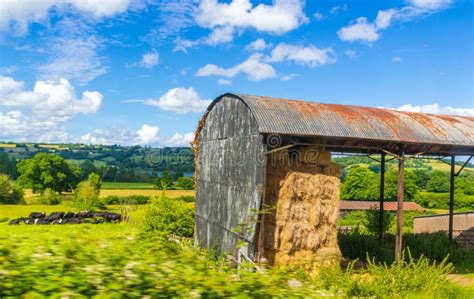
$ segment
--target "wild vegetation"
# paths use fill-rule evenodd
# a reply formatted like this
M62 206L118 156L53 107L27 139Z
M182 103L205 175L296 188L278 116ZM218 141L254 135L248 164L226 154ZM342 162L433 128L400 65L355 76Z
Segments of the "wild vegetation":
M365 268L356 268L352 263L346 269L336 268L323 268L320 273L311 276L297 269L281 268L269 268L260 273L250 265L245 265L238 270L234 268L231 260L216 257L211 253L192 247L192 240L187 238L193 225L192 209L192 205L183 201L156 197L150 206L137 207L132 210L129 221L120 224L35 226L7 226L5 222L0 223L0 297L94 297L253 297L257 298L268 297L314 298L331 295L339 297L394 297L455 298L472 296L474 289L460 287L449 281L446 276L454 269L448 261L435 264L427 258L415 258L407 253L403 263L384 266L373 260L369 260ZM0 217L23 214L44 209L51 210L50 206L20 206L0 206ZM118 210L120 206L108 206L111 211Z
M380 244L377 235L378 215L375 211L350 213L340 220L340 225L358 227L350 232L339 234L339 245L345 258L359 261L344 267L324 268L318 273L307 274L298 269L265 267L264 273L258 273L251 265L245 264L237 271L234 261L224 256L218 258L212 253L193 247L194 199L192 190L172 190L194 188L194 179L180 176L163 168L158 178L154 169L154 179L147 182L101 182L108 174L84 169L82 163L74 163L58 155L42 152L30 158L17 161L7 155L11 165L18 165L15 182L5 175L0 175L0 227L0 297L144 297L318 297L330 295L341 297L433 297L446 298L473 297L474 286L461 288L447 279L449 272L468 273L474 271L473 252L461 248L441 234L417 237L412 234L413 220L420 212L405 213L405 255L402 263L393 263L394 229L393 216L387 213L385 217L384 238ZM10 219L26 216L31 212L79 211L85 209L105 209L122 213L126 221L119 224L27 226L7 226ZM446 192L446 171L421 167L407 167L407 197L428 206L444 207ZM359 162L355 166L345 165L342 192L344 198L373 200L378 198L378 178L376 165ZM458 190L456 194L457 208L468 207L472 202L472 172L468 172L456 180ZM396 177L390 164L387 174L387 199L393 198ZM31 188L35 193L30 205L23 205L23 192L20 186ZM462 203L465 196L467 204Z

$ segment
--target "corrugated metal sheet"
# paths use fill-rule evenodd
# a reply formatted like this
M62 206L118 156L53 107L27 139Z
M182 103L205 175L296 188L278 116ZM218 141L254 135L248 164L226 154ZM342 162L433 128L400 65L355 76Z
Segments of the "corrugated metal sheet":
M207 115L200 133L198 161L197 166L196 218L196 229L195 240L199 245L222 252L235 254L236 244L240 239L235 230L244 230L242 238L253 242L256 223L252 223L252 210L259 210L263 188L264 164L257 161L264 155L265 149L262 136L259 134L255 118L243 102L234 98L223 98ZM249 249L253 249L252 244Z
M214 101L209 108L210 110L223 96L240 98L250 109L257 120L259 133L268 133L301 136L319 136L362 139L392 142L462 146L474 147L474 118L468 117L426 114L348 105L326 104L249 95L235 94L225 94Z

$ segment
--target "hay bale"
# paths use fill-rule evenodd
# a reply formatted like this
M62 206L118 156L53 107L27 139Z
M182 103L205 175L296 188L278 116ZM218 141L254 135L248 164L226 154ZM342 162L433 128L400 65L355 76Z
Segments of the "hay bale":
M341 256L337 242L337 230L336 225L339 212L339 180L341 169L339 165L331 162L331 153L314 147L304 147L298 149L297 163L287 149L272 154L267 164L266 186L264 203L266 207L272 207L271 212L265 215L263 222L264 232L263 236L264 256L270 265L296 265L314 271L324 264L338 262Z
M290 172L280 190L276 210L276 221L274 238L275 252L274 263L280 265L299 265L312 270L319 267L323 264L338 262L341 255L337 243L337 230L336 226L339 210L339 178L319 174L315 175L297 172Z

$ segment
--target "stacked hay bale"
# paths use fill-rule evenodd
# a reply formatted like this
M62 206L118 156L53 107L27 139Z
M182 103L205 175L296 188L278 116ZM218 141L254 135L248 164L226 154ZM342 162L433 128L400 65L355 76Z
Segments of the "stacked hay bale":
M263 235L264 255L270 264L279 265L296 265L311 270L317 269L323 264L338 262L341 255L337 243L337 230L336 225L339 212L340 166L331 162L331 153L312 147L306 147L291 151L282 151L272 154L267 164L267 174L264 204L268 213L263 217L264 237Z

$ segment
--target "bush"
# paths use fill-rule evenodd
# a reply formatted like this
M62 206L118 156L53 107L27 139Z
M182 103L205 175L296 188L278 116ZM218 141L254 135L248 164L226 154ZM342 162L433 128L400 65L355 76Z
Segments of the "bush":
M114 195L110 195L106 197L105 197L103 201L106 205L130 204L135 204L142 205L147 204L150 200L150 196L139 195L121 196Z
M195 186L194 183L194 179L191 177L179 177L176 183L177 189L188 190L194 190Z
M401 262L388 265L381 265L373 260L368 261L367 268L360 271L355 271L352 263L344 272L339 268L327 268L322 270L316 282L326 289L332 289L336 288L346 296L342 297L387 298L394 298L417 297L430 298L437 297L441 298L454 296L458 293L447 279L447 276L453 269L452 265L445 260L438 264L431 262L425 256L415 260L407 250Z
M99 194L96 188L91 182L87 181L82 181L77 187L74 191L73 198L73 205L80 209L88 210L92 209L97 208L101 209L105 207L104 203L99 198Z
M410 251L413 258L418 259L424 256L432 261L441 262L447 257L449 262L453 263L459 271L474 271L474 251L461 247L454 241L449 240L445 233L435 233L433 234L421 234L417 235L411 234L404 234L403 239L403 246ZM379 263L392 263L394 260L394 253L395 239L394 235L389 234L385 235L381 243L378 241L378 237L356 229L351 232L338 234L339 246L343 256L350 259L358 259L362 261L368 261L368 258Z
M372 209L365 211L365 217L363 222L368 231L373 234L378 234L379 230L379 223L380 215L379 210L375 209ZM383 216L383 221L382 232L387 232L391 226L394 221L394 216L391 212L384 211Z
M6 175L2 174L0 174L0 204L20 204L24 203L24 194L23 190L19 187L15 185L14 185L10 182L10 178Z
M181 196L174 199L179 200L190 203L191 202L195 202L195 197L190 195L184 195L186 196Z
M44 191L44 192L39 198L38 202L39 204L50 205L55 205L60 203L61 201L61 197L55 192L52 189L48 188Z
M142 233L149 236L157 235L161 236L174 235L182 237L192 237L194 228L194 206L179 200L163 197L161 198L154 198L143 220Z

